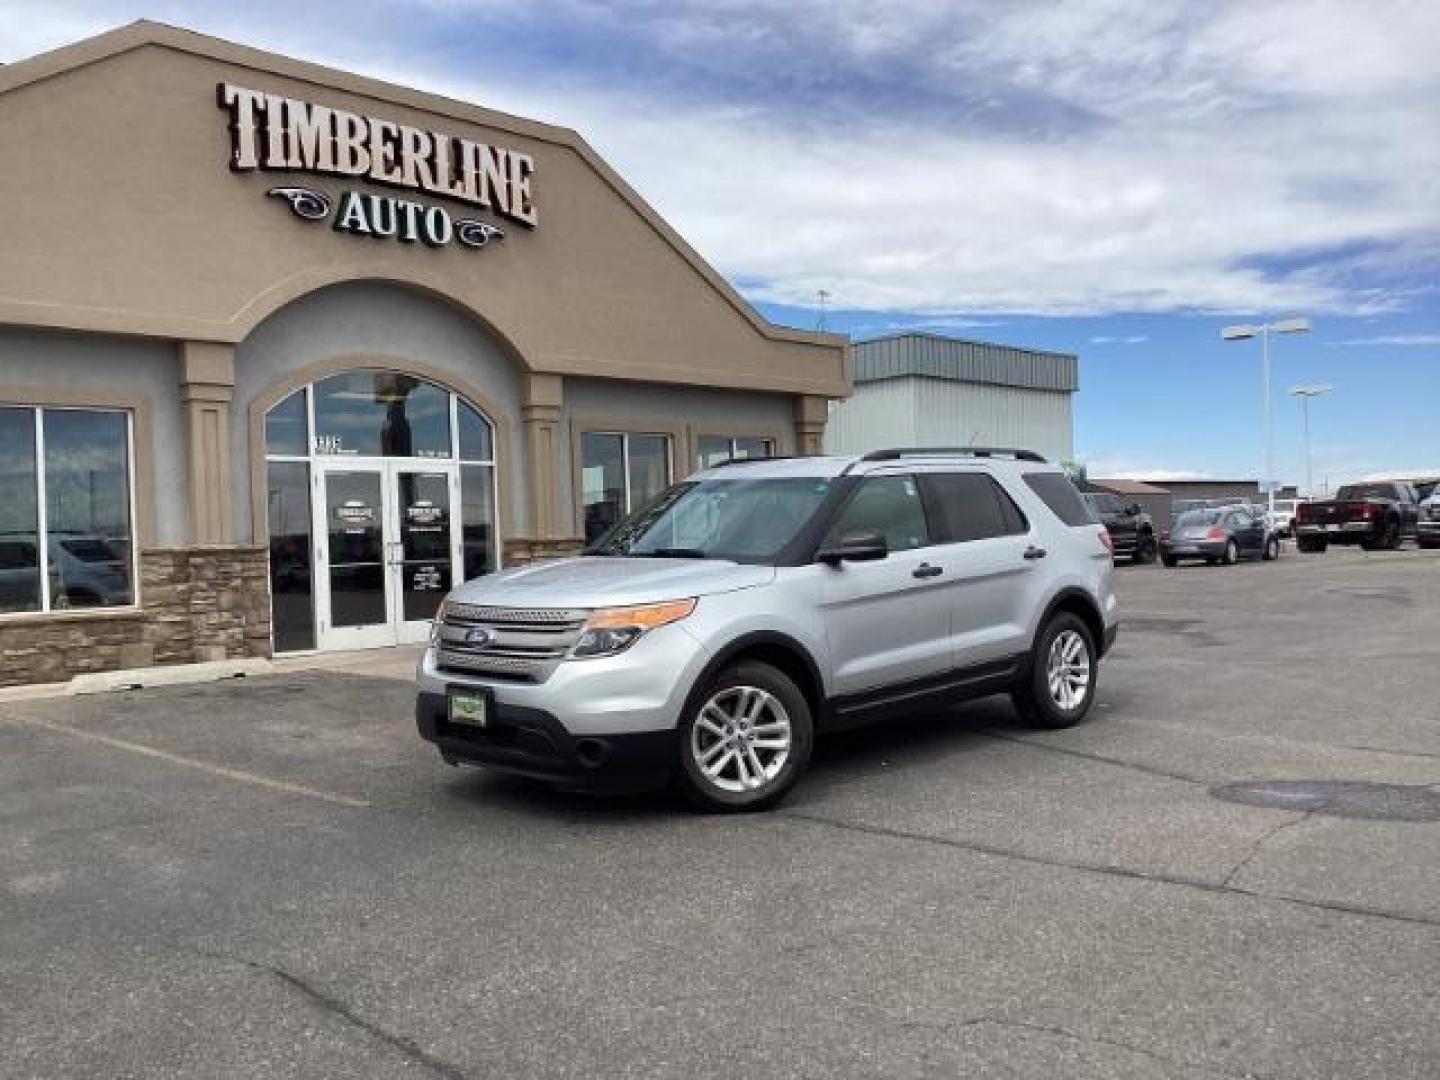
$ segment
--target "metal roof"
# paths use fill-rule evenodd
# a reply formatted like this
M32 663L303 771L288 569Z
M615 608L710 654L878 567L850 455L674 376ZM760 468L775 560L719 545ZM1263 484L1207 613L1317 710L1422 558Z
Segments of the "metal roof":
M1090 486L1103 489L1115 494L1146 495L1150 494L1161 495L1170 493L1167 489L1147 482L1125 479L1090 479L1088 482Z
M1072 392L1078 389L1078 359L1077 355L953 338L922 332L905 332L853 343L850 354L851 376L857 384L885 379L915 376L1022 388Z

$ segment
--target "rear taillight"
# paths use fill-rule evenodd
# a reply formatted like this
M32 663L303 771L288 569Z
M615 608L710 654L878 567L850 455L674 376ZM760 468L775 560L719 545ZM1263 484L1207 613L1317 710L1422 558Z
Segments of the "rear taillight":
M1206 534L1208 540L1224 540L1226 536L1224 529L1219 527L1213 527Z
M1103 546L1112 554L1114 553L1114 543L1113 538L1107 529L1102 528L1099 535Z

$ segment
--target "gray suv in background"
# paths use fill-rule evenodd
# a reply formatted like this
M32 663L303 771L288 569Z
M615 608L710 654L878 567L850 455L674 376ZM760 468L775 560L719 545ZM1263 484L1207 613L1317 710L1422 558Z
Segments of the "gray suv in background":
M583 556L507 570L463 584L443 604L418 672L417 726L451 764L481 764L577 787L625 786L672 777L706 809L757 809L774 805L804 772L817 734L865 721L1000 692L1009 693L1026 722L1051 729L1083 720L1095 698L1099 662L1114 640L1118 619L1106 533L1063 472L1031 452L968 448L961 450L887 450L856 457L814 457L732 462L697 473L622 521Z

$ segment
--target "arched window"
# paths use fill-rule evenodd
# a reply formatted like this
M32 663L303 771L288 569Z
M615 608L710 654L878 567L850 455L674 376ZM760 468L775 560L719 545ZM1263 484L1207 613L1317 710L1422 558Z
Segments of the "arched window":
M493 425L478 409L447 389L413 375L387 370L352 370L326 377L294 392L267 411L264 422L273 637L277 653L316 648L316 613L312 574L316 539L313 501L315 469L338 467L347 462L379 468L384 462L415 461L459 475L459 574L464 581L496 570L499 558Z

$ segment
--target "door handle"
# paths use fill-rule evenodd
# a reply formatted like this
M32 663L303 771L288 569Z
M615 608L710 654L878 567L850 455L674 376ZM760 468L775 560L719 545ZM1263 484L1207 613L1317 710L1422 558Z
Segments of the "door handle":
M944 572L942 567L933 565L927 562L921 564L912 571L912 576L916 578L932 578L940 575Z
M1023 555L1024 559L1034 561L1046 557L1047 553L1046 549L1033 545L1029 545L1026 549Z

